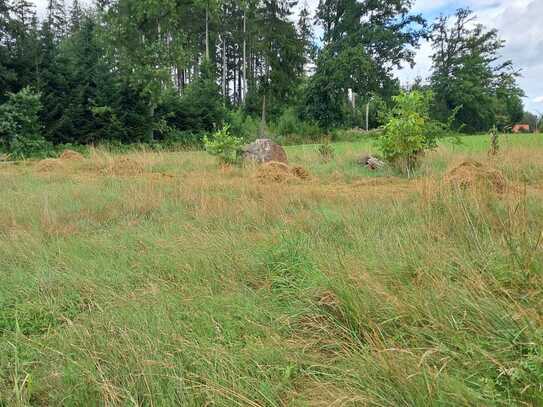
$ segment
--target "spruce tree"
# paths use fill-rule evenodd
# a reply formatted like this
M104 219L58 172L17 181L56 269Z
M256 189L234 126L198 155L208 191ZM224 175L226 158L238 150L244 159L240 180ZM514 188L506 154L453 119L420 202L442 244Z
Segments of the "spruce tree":
M64 0L48 0L46 21L45 23L53 35L53 38L56 43L58 43L65 37L68 32L68 20L66 10L66 6Z
M53 143L64 143L72 141L71 134L74 126L78 123L71 123L65 120L64 112L67 110L69 102L69 93L71 85L69 78L70 68L68 59L60 52L58 34L55 27L51 22L55 19L50 15L42 25L39 35L40 53L38 67L38 75L37 86L42 96L42 103L45 108L41 111L41 118L46 138Z
M305 70L308 64L311 64L314 60L316 54L317 48L315 44L315 40L311 22L311 14L310 14L307 1L305 1L303 6L300 12L297 27L299 36L304 50L303 54L304 58L303 65L302 69Z
M11 89L11 84L16 73L13 70L11 64L10 51L9 51L12 40L12 36L10 30L11 22L10 13L10 8L7 0L0 0L0 104L4 101L7 96L5 92Z
M73 126L71 137L72 142L87 144L99 141L94 138L95 125L95 121L92 109L97 93L97 68L100 57L100 49L97 47L95 39L95 24L93 20L89 18L85 18L81 21L80 29L72 35L69 42L66 46L70 65L72 67L69 78L70 84L68 97L69 101L68 108L63 114L63 120L69 123L77 123L77 126Z
M34 6L32 3L26 0L15 0L12 5L12 10L11 31L12 35L11 60L13 68L17 73L17 77L16 84L11 88L15 91L18 91L27 86L35 86L37 81L37 66L39 54L38 23Z
M73 0L70 10L69 21L69 30L72 34L73 33L78 31L81 25L81 21L83 17L83 11L80 4L79 0Z
M303 75L304 45L300 39L291 18L293 8L298 2L283 0L264 0L257 10L256 22L259 41L255 46L255 50L261 58L258 62L260 66L257 75L260 96L254 109L259 112L262 102L262 98L266 95L268 108L272 115L280 112L293 98L296 94L298 86Z

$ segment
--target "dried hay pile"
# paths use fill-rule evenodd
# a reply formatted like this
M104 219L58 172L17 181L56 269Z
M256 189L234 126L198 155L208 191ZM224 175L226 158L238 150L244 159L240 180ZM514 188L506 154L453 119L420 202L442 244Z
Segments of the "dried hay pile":
M291 173L296 177L300 179L305 180L310 178L310 174L309 173L306 169L301 166L293 166L295 167L291 167Z
M34 167L37 172L42 173L47 173L65 170L70 163L80 162L85 160L84 156L76 151L70 150L64 150L62 154L57 159L50 158L39 161Z
M257 179L262 182L269 182L282 183L294 180L305 180L309 178L310 174L303 167L299 166L290 167L290 166L281 162L271 161L258 167L256 174Z
M473 160L467 160L447 172L444 179L446 183L455 187L463 189L484 188L500 194L506 192L507 187L507 183L505 178L501 172L495 169Z
M71 150L64 150L64 152L60 155L59 159L65 161L82 161L86 158L83 155L75 151Z
M57 171L61 171L65 169L65 167L61 159L45 159L38 162L35 168L37 172L43 173L47 173Z
M115 159L106 166L102 168L101 173L105 175L124 176L135 176L142 175L145 170L144 165L138 161L132 159L128 157L122 157Z

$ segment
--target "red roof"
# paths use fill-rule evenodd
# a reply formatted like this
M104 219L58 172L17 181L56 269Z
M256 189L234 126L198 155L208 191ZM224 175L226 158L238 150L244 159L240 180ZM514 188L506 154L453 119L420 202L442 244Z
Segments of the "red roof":
M517 124L512 127L512 132L515 133L519 133L525 131L529 132L530 130L530 125L528 124Z

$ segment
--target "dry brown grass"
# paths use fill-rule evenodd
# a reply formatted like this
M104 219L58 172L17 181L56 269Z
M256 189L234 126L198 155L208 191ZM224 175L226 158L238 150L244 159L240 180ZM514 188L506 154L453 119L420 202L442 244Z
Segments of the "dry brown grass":
M287 400L294 400L301 405L309 407L342 407L363 406L370 405L376 401L368 396L362 396L354 391L350 391L328 382L324 380L320 381L315 380L302 382L297 385L298 389L288 394ZM286 401L284 405L290 405Z
M311 211L302 209L319 203L349 207L383 201L400 202L415 194L422 197L421 204L432 201L447 185L435 177L425 177L411 180L393 177L361 179L349 183L327 179L325 182L314 176L310 182L254 182L254 169L230 169L226 172L209 169L175 173L175 161L154 157L150 154L143 156L115 157L101 152L99 158L95 155L88 162L68 164L56 168L56 173L63 174L80 182L100 188L103 176L128 177L133 179L119 198L105 206L93 209L82 209L79 215L62 216L44 226L48 233L62 235L77 233L76 223L89 219L100 224L129 215L133 217L148 216L157 211L164 201L171 200L184 206L188 212L199 218L212 220L236 219L241 216L259 223L281 219L301 225L310 222L314 215ZM152 163L166 161L171 173L145 171ZM283 179L293 179L290 170ZM290 210L294 207L301 209L294 214ZM538 194L538 190L533 189L532 193Z
M38 162L35 167L35 170L40 173L58 172L62 172L66 169L65 165L61 160L57 159L45 159Z
M415 194L423 198L420 203L430 202L451 183L462 188L469 187L474 193L487 191L489 184L492 190L511 193L519 190L506 187L507 183L500 170L491 167L496 162L490 162L481 155L477 158L482 160L484 164L468 165L470 158L462 159L465 163L447 174L443 181L437 174L413 179L394 177L363 177L347 182L342 178L310 176L303 167L274 163L258 167L218 169L212 160L204 156L160 154L151 152L143 152L120 156L102 150L92 149L88 160L44 160L32 166L35 171L62 175L87 185L94 184L97 189L102 185L104 177L130 177L127 192L109 205L91 210L83 208L79 216L61 217L58 225L50 224L46 227L50 233L64 235L78 232L73 223L90 218L100 223L120 217L124 213L145 215L155 212L165 200L173 199L201 218L218 219L243 216L257 220L269 220L273 218L289 219L301 225L311 219L312 213L302 209L293 216L288 209L309 207L316 203L339 205L346 207L379 201L401 201ZM526 161L533 167L543 161L538 155L528 154ZM506 167L517 159L519 153L515 152L512 158L500 161L501 168ZM527 190L532 194L540 195L543 191L536 182ZM18 174L26 168L11 167L2 173ZM440 152L447 160L451 159L450 153ZM153 167L157 165L165 167L156 172ZM202 160L205 165L197 166Z
M86 158L83 155L75 151L71 150L64 150L62 154L58 158L65 161L82 161Z
M272 161L261 165L257 167L255 176L258 181L266 183L272 182L279 183L283 183L295 180L306 180L310 177L309 172L300 166L296 166L292 167L284 163Z

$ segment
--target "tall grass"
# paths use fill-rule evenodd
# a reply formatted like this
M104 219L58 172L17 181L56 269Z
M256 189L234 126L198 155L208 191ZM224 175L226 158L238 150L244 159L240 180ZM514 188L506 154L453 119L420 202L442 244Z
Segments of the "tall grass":
M461 150L446 145L426 159L417 179L405 180L385 171L371 174L353 162L366 146L337 144L335 161L323 164L314 148L290 148L290 161L310 169L312 180L280 184L257 183L252 168L218 169L213 159L202 153L168 153L140 152L122 156L95 150L89 159L41 172L33 165L0 168L0 405L65 406L96 405L287 406L371 405L375 406L510 405L543 405L542 242L543 221L541 145L505 144L498 161L488 161L483 140ZM502 170L513 187L503 196L487 190L458 191L443 183L442 176L449 164L472 157Z

